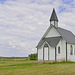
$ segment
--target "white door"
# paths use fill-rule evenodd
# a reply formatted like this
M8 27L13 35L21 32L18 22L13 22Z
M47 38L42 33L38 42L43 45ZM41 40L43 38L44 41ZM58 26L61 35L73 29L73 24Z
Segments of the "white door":
M48 60L48 47L44 47L44 60Z

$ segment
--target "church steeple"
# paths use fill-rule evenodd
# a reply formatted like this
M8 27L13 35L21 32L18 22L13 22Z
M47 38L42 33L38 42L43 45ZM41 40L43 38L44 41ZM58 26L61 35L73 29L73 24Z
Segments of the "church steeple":
M58 27L58 20L54 7L50 18L50 24L55 25L53 26Z

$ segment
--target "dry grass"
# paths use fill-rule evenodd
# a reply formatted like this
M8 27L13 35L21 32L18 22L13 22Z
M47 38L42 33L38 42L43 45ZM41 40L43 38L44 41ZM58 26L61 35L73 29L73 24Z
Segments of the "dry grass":
M44 63L46 62L42 63L44 62L30 61L26 61L20 60L22 61L18 60L20 61L16 60L18 61L0 61L0 75L75 75L75 63L70 63L72 62L66 63L62 62L64 63L53 63L51 64L50 62Z

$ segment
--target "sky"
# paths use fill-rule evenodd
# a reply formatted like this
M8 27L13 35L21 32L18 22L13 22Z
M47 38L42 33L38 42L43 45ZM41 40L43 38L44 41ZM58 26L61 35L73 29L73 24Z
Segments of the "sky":
M25 57L32 53L36 53L37 51L36 47L39 41L50 25L50 22L49 21L53 8L55 8L55 12L56 11L59 22L58 25L59 27L72 31L75 35L75 0L0 0L0 56L9 57Z

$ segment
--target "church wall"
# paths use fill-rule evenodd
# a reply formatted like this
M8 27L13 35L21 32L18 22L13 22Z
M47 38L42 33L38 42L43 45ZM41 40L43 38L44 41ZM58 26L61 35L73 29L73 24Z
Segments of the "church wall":
M55 61L55 47L49 47L49 60L51 61Z
M48 59L49 57L49 61L55 61L55 47L50 47L49 45L49 56ZM43 53L44 46L46 42L41 46L43 47L38 48L38 61L43 61ZM45 50L44 52L44 56L45 55L44 57L48 56L47 54L48 54ZM45 61L45 58L44 59ZM48 61L48 60L47 59L47 61Z
M66 41L63 39L62 38L56 47L56 60L59 61L66 60ZM55 61L55 47L53 47L49 46L49 61ZM39 48L38 49L38 61L43 61L43 49L44 45L46 42L41 46L43 47ZM60 54L58 54L58 48L60 45ZM48 55L47 54L47 56L48 56Z
M42 46L39 48L38 49L38 61L43 61L44 60L48 61L48 49L43 47L45 46L44 45L47 43L48 44L47 42L44 42ZM43 55L43 49L44 51L44 58ZM47 50L47 51L46 52L46 50Z
M66 60L66 41L64 39L60 40L60 41L56 47L56 59L57 61L61 61ZM69 44L68 42L67 47L67 60L70 61L74 61L75 63L75 45L74 44ZM55 61L55 47L50 47L49 45L49 61ZM43 43L42 47L38 48L38 61L43 61L43 48L44 44ZM71 45L72 45L73 49L73 55L70 54L71 49ZM60 54L58 54L58 48L60 45Z
M74 44L70 44L68 42L67 47L67 60L70 61L74 61L75 63L75 45ZM73 49L73 54L72 55L70 54L71 50L71 45L72 45Z
M55 21L55 27L58 27L58 23L59 22Z
M53 26L46 36L46 38L51 37L61 36Z
M50 23L56 27L58 27L58 22L56 21L51 21Z
M66 41L63 39L61 39L56 48L57 48L56 54L57 56L57 61L61 61L66 60ZM60 53L58 53L58 47L60 47Z
M54 25L54 21L51 21L50 24Z
M38 49L38 61L43 61L43 47L39 48Z
M62 54L62 59L65 60L66 60L66 42L63 38L61 41L61 42Z
M60 41L57 46L56 49L56 60L59 61L60 61L61 58L62 60L62 51L61 40ZM60 47L60 55L58 52L58 47Z

